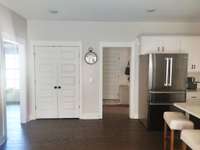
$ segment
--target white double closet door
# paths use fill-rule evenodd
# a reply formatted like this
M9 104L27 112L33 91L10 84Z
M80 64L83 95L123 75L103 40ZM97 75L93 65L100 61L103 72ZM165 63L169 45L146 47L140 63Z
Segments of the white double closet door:
M54 47L48 46L35 46L35 61L36 93L36 118L79 118L79 91L80 87L79 83L80 77L80 70L79 72L80 64L80 59L79 55L80 51L80 47L55 46Z

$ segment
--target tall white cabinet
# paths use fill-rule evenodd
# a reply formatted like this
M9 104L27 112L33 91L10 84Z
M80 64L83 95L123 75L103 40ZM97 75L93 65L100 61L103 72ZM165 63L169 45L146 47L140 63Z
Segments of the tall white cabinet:
M140 54L153 53L188 53L188 72L200 72L200 36L171 36L167 35L157 36L151 36L147 35L149 36L141 36L140 41L140 45L141 49Z
M79 91L80 87L79 82L80 75L79 68L80 64L79 59L80 47L56 46L36 46L34 50L35 50L35 74L36 96L36 117L39 118L78 118L79 112Z

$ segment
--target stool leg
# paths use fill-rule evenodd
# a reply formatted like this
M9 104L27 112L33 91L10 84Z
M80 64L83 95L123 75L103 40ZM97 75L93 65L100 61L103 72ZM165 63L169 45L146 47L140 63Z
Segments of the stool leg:
M167 126L166 122L164 122L164 126L163 135L163 150L166 150L167 143L166 139L167 141Z
M174 130L171 130L170 133L170 150L174 150Z
M187 150L187 146L183 141L182 144L182 150Z

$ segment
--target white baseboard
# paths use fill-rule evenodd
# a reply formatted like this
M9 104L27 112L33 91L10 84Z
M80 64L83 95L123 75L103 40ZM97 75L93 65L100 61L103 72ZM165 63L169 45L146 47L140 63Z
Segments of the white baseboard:
M6 137L2 137L1 139L0 137L0 146L4 144L6 141Z
M35 115L30 114L28 120L29 121L35 120L36 119Z
M84 113L86 114L82 114L80 117L80 119L87 120L92 120L95 119L93 120L98 119L102 119L99 114L93 113Z
M23 124L27 124L25 123L29 122L29 118L25 118L27 119L22 119L21 122Z
M130 114L130 119L139 119L139 115L137 114L132 114L131 116Z
M94 113L86 113L81 115L80 114L80 119L87 120L92 120L95 119L93 120L97 119L101 119L103 118L99 116L101 115ZM35 120L36 119L35 116L30 114L28 120L29 121Z

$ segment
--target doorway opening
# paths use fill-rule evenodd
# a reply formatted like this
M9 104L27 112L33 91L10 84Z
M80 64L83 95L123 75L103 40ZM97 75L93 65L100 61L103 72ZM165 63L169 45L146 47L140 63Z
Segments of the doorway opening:
M21 123L20 108L21 94L20 67L21 69L20 62L20 57L19 46L17 43L13 42L3 41L3 56L4 62L3 60L4 80L5 78L4 85L4 96L6 107L7 133L6 137L12 138L13 136L13 133L16 133L21 132ZM14 136L16 138L18 138L18 136Z
M103 117L107 117L111 116L112 117L116 116L117 117L121 116L122 117L129 118L130 92L129 94L130 88L130 69L131 51L131 47L103 47L102 51L103 57L103 66L102 64L103 70L103 88L102 92L103 98Z

